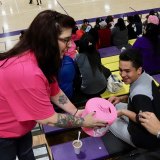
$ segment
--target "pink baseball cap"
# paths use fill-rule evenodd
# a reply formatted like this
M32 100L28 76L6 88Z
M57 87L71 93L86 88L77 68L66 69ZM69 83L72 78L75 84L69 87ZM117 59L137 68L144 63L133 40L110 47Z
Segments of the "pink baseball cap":
M147 23L153 23L151 24L159 25L159 18L158 17L154 15L151 15L149 16L147 21L149 22Z
M95 137L100 137L104 135L108 130L109 126L115 121L117 117L117 113L116 109L113 104L108 101L108 100L101 98L95 97L97 98L92 98L89 100L87 102L83 113L82 116L83 117L88 114L92 112L96 111L95 115L94 116L95 119L106 121L109 124L105 127L95 128L88 128L82 127L83 131L89 135Z

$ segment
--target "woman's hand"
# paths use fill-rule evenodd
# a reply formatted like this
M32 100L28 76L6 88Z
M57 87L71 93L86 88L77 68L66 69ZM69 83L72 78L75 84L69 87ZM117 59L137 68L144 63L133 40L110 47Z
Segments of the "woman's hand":
M83 127L93 128L94 127L103 127L107 126L107 122L100 120L95 119L94 116L96 113L97 112L93 112L88 114L84 117Z
M160 130L160 122L154 113L150 112L142 112L140 113L139 114L139 120L142 126L144 126L151 134L156 135L157 135L157 134Z

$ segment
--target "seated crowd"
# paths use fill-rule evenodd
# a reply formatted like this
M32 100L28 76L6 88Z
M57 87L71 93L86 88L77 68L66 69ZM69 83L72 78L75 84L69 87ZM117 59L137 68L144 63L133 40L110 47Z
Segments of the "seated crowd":
M114 24L114 20L113 16L107 16L105 20L101 18L97 18L94 27L89 24L89 20L85 19L84 18L83 23L78 30L77 26L73 27L71 39L68 50L65 52L65 56L62 60L61 67L59 75L59 84L63 90L68 96L71 99L73 99L75 91L81 92L85 95L86 94L96 95L105 89L105 85L101 88L97 89L97 91L93 91L89 90L89 86L95 85L95 83L101 84L97 82L105 83L105 79L99 80L103 78L95 75L97 75L96 67L99 68L99 74L102 73L102 66L98 49L104 47L115 46L120 49L123 48L135 48L139 49L143 57L143 67L147 73L151 75L156 74L160 72L160 57L159 53L160 49L160 29L159 18L151 11L148 16L147 23L143 24L139 15L129 16L127 18L128 25L126 25L124 19L122 18L117 19L117 23ZM131 38L137 39L136 40L132 47L127 41ZM97 79L91 78L93 77L97 77ZM65 66L69 67L66 70Z
M124 83L130 85L130 92L128 96L114 97L110 97L109 101L116 105L118 116L117 121L110 127L110 131L116 136L114 137L120 139L134 148L139 148L147 150L160 148L160 123L158 119L160 118L159 105L160 96L158 88L154 82L150 75L160 73L160 19L152 10L148 16L147 14L147 20L142 23L140 16L136 14L133 16L127 16L127 26L123 18L119 18L115 24L113 16L107 16L105 20L101 18L97 18L94 27L89 24L89 20L85 19L79 29L76 25L72 30L72 36L65 39L58 39L65 43L67 47L62 58L61 56L60 68L57 74L59 87L73 103L77 93L81 93L81 95L88 98L99 97L107 88L107 83L108 77L112 74L110 70L101 64L101 58L98 49L111 46L115 46L120 49L124 47L127 49L120 54L119 67L120 75ZM128 42L131 39L136 39L132 47ZM148 117L153 120L150 122L148 121ZM119 102L126 102L125 104Z
M159 137L160 123L157 118L160 118L160 113L158 107L159 103L159 91L149 74L152 75L160 72L160 22L159 17L151 12L147 17L147 21L142 23L140 16L136 14L133 16L127 16L127 26L123 18L119 18L115 24L113 16L109 16L104 20L101 18L97 18L94 27L89 24L89 20L84 19L82 26L80 28L76 27L71 38L70 47L62 60L62 65L59 74L59 84L63 86L61 83L63 78L66 88L61 88L72 101L75 97L75 91L81 92L86 97L91 98L96 96L100 97L100 94L104 92L107 88L107 79L111 74L110 70L102 66L100 56L98 49L105 47L114 46L120 49L125 46L126 50L120 55L120 74L124 82L131 85L129 96L121 97L110 97L109 99L114 105L120 102L128 102L128 104L121 108L122 104L116 106L119 118L114 125L110 127L110 131L114 134L116 138L119 138L130 145L134 148L141 148L147 150L158 148L160 143ZM153 119L153 123L155 123L158 129L156 129L147 121L148 115L152 115ZM128 42L131 39L136 39L132 47ZM70 66L68 69L63 66ZM142 84L144 80L147 84ZM65 90L67 87L68 91ZM65 60L68 59L68 62Z

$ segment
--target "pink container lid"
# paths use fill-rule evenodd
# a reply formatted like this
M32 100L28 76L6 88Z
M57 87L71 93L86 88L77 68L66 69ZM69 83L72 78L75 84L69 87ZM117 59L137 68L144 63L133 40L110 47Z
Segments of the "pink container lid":
M88 114L92 112L96 111L96 114L94 115L95 119L106 121L108 124L108 126L107 127L95 128L88 128L82 127L83 131L89 135L95 137L99 137L104 135L107 131L110 125L115 121L117 117L117 113L116 109L112 103L111 104L108 100L101 98L99 98L95 97L97 98L92 98L89 100L87 102L83 113L82 116L83 117Z

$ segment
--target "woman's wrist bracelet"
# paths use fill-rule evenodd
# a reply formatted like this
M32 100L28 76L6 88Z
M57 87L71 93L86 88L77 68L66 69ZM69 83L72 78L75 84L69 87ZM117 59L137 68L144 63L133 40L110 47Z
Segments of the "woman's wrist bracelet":
M75 116L77 114L78 110L79 109L77 109L73 116Z

